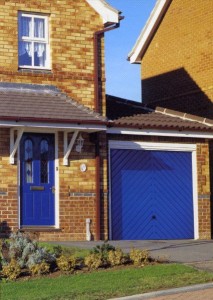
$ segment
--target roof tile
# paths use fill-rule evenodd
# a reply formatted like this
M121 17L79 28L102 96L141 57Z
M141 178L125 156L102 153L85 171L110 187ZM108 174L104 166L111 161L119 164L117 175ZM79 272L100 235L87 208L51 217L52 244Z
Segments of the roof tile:
M155 129L168 130L189 131L189 130L196 131L204 131L213 132L213 127L212 120L207 119L192 115L160 107L158 107L155 109L151 109L144 105L140 103L112 96L107 96L107 114L108 118L113 120L113 126L118 127L145 129Z
M72 122L90 122L98 123L107 121L105 118L97 113L73 100L56 88L51 86L40 85L0 83L0 119L11 118L9 119L20 120L22 119L29 120L39 119L41 121L47 119L52 122L65 122L63 121Z

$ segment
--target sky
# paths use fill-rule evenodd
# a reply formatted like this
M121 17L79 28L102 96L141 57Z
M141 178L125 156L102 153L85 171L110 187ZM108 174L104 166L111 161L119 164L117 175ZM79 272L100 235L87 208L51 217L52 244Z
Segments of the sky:
M121 11L125 19L120 22L120 28L110 31L105 34L105 52L106 74L106 90L107 94L141 102L141 77L140 73L141 64L131 64L127 59L128 54L132 49L140 33L148 19L153 8L157 0L106 0L108 4Z

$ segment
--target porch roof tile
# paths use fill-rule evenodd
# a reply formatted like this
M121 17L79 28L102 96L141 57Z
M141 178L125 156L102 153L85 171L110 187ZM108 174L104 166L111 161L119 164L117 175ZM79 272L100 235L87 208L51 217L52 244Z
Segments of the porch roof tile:
M16 121L23 120L27 120L36 121L36 120L52 122L68 122L99 123L99 124L107 121L107 119L99 114L73 100L54 86L44 85L9 83L0 83L0 119L8 119Z

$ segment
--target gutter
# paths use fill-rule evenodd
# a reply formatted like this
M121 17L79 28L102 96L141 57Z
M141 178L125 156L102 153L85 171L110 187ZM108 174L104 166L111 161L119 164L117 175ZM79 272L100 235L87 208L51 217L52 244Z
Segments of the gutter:
M66 119L59 119L41 118L26 117L22 117L14 116L14 117L0 116L0 120L5 121L12 121L17 123L20 122L37 122L54 123L52 122L59 123L63 123L61 124L68 123L74 123L79 125L82 124L101 125L107 125L108 123L108 121L94 120L86 120L72 119L74 120Z

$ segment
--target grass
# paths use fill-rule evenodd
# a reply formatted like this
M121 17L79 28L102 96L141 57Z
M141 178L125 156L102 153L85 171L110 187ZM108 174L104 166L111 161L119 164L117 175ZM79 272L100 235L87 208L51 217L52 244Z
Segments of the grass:
M213 281L213 274L196 270L188 266L177 264L158 264L160 265L147 266L143 268L126 267L119 270L114 269L108 270L102 270L90 273L84 273L67 276L64 275L59 277L52 278L46 277L24 281L1 283L1 299L8 300L45 300L49 299L54 300L91 300L98 300L124 296L169 288L177 287Z
M90 253L90 249L84 249L76 247L64 246L64 245L60 247L63 249L63 253L66 254L74 255L74 256L79 258L83 258L89 254ZM57 244L52 244L45 242L39 242L39 244L40 246L45 248L51 252L54 252L54 247L56 247L59 245Z

